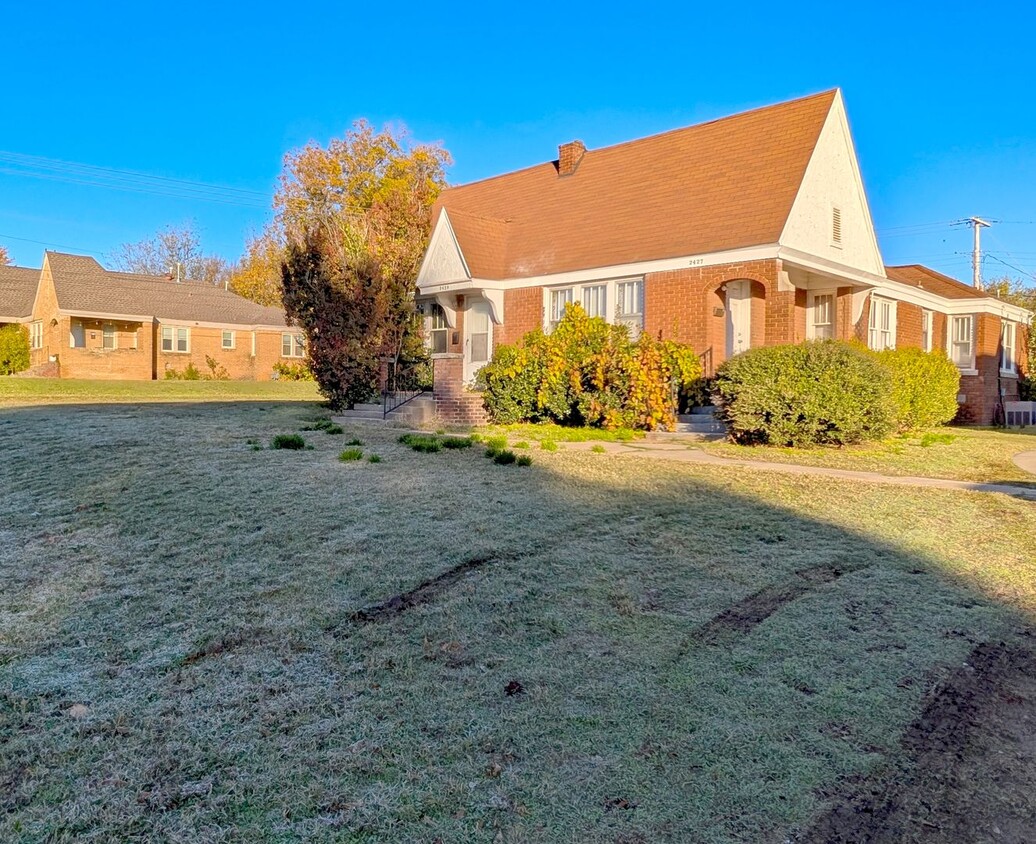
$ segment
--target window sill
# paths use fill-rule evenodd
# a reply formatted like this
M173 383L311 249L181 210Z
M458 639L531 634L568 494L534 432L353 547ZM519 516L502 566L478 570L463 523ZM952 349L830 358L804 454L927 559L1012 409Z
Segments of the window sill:
M973 368L964 368L959 370L961 376L978 376L979 373L977 369Z
M1003 378L1016 379L1019 377L1017 371L1010 371L1001 369L999 374Z
M161 350L161 354L184 355L189 355L191 351L181 351L165 350Z

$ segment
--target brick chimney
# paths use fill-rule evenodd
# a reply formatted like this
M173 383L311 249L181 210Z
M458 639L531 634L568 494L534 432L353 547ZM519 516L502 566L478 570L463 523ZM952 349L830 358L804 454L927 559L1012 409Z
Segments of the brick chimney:
M568 176L574 174L586 151L586 147L581 140L576 140L571 142L559 145L559 151L558 170L559 176Z

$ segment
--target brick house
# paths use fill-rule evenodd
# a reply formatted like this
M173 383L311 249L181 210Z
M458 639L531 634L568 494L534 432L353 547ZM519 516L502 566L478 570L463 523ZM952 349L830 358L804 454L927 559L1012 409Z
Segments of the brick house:
M731 356L751 347L829 338L858 339L877 349L906 345L945 350L962 370L962 418L989 424L999 396L1017 398L1030 313L922 266L886 267L880 254L840 90L836 90L597 150L587 150L579 140L559 146L559 159L444 191L433 211L433 232L418 278L418 296L434 361L436 406L445 421L478 421L484 412L479 397L466 388L497 345L514 343L537 325L549 331L569 302L579 302L590 315L693 345L709 373Z
M297 363L305 359L304 344L299 331L288 326L283 310L259 305L226 290L210 285L105 270L94 258L47 251L41 269L0 268L0 320L26 324L30 337L31 372L65 378L147 380L164 378L167 370L183 371L191 363L203 374L210 373L209 359L233 380L270 380L276 363Z

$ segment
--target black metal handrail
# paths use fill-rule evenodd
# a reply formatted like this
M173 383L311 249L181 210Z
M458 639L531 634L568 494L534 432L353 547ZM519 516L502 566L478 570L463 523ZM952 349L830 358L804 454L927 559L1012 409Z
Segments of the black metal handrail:
M698 356L702 372L702 377L706 379L711 379L715 374L713 367L713 356L712 347L710 347Z
M429 363L421 363L401 369L396 362L389 362L386 385L383 395L383 419L392 412L425 393L433 391L434 381L434 369Z

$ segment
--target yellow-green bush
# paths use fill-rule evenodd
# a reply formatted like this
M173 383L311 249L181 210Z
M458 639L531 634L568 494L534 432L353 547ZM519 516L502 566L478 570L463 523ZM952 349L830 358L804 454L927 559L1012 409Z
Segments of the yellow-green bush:
M28 369L30 363L30 348L28 332L26 328L20 325L11 324L0 328L0 375L8 375Z
M634 343L625 327L606 323L603 319L588 317L578 304L568 305L565 316L549 336L538 328L526 335L518 346L498 346L492 361L481 370L478 378L488 412L497 423L553 421L561 424L652 429L673 427L681 393L689 394L701 378L699 359L689 347L669 341L658 341L645 334Z
M897 427L903 431L929 428L952 421L958 410L957 398L960 382L960 371L942 350L925 352L917 348L901 348L877 353L878 361L889 370L892 382L891 395L894 404Z

